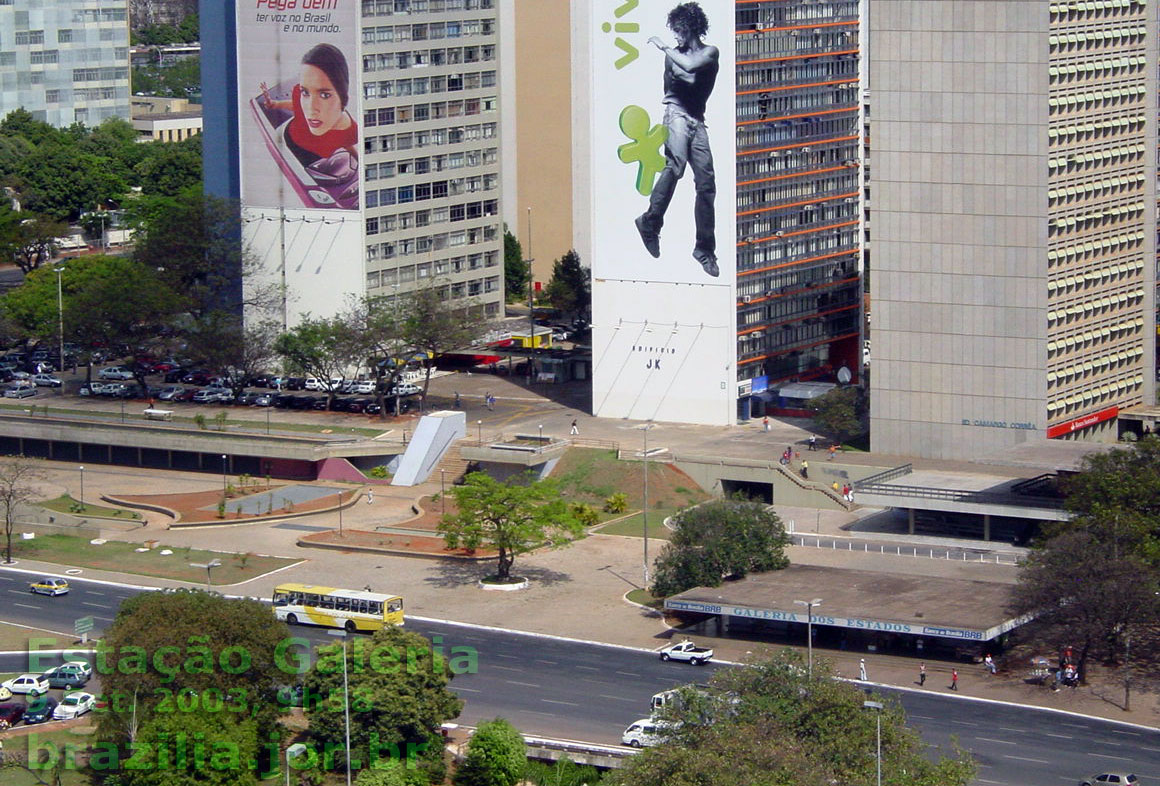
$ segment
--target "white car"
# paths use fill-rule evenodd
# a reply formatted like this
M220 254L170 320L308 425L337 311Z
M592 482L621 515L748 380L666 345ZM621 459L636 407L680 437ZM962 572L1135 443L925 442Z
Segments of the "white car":
M391 388L388 394L390 396L405 396L417 394L421 392L422 388L417 385L410 383L401 383Z
M50 686L47 678L41 674L23 674L5 681L2 685L14 694L25 694L33 696L37 696L48 692Z
M622 744L637 748L656 746L662 742L672 724L650 718L645 718L636 721L626 728L622 735Z
M115 366L102 369L98 372L97 377L103 380L122 380L120 381L132 380L135 378L131 370L122 366Z
M53 712L53 719L58 720L72 719L93 710L95 703L95 697L91 694L83 692L74 692L66 695Z
M37 386L50 387L62 387L62 381L57 377L51 374L45 373L38 373L32 377L31 381Z

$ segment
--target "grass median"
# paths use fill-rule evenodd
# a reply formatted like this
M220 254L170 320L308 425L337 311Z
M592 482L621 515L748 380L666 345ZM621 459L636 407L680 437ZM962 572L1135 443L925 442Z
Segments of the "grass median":
M142 552L140 543L109 540L99 545L93 545L86 538L53 534L13 542L14 558L48 562L64 566L125 573L205 584L208 571L203 567L192 567L191 563L206 564L217 559L221 564L212 570L212 586L227 586L252 579L277 569L295 564L300 560L256 555L251 553L226 553L182 547L166 548L162 543ZM167 549L173 553L162 554Z

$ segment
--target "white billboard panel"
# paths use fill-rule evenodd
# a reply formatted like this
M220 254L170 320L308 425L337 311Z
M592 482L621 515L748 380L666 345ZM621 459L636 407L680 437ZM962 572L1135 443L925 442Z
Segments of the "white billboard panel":
M736 387L735 288L736 259L734 3L727 0L668 2L629 0L594 0L591 21L591 130L594 410L597 415L720 424L733 423ZM673 338L660 345L643 339L664 324ZM648 346L661 352L646 358Z
M287 325L294 325L304 313L327 317L340 309L347 293L361 293L365 287L361 190L361 93L359 41L360 0L245 0L237 5L240 167L245 246L263 262L264 276L286 287L287 304L282 316Z

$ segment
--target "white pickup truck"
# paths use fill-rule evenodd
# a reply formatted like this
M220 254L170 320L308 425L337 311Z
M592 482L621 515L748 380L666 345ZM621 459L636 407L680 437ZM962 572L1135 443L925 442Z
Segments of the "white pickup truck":
M660 650L660 659L664 661L675 660L688 662L694 665L703 665L712 659L714 652L711 648L697 647L691 640L687 640L668 646Z

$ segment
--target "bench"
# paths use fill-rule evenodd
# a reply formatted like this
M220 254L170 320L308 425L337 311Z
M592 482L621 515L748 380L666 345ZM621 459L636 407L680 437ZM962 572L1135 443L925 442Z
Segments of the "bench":
M145 418L149 420L156 420L171 421L175 411L152 408L146 408L143 412Z

